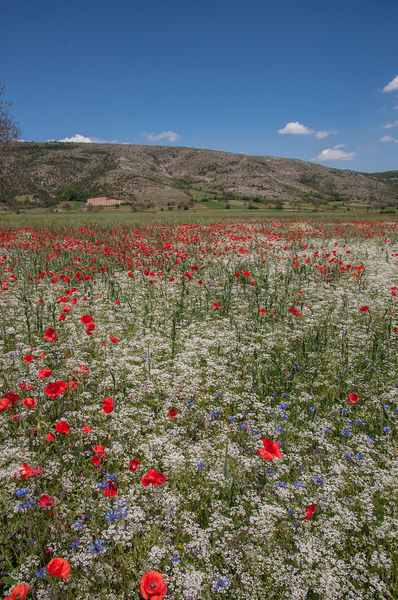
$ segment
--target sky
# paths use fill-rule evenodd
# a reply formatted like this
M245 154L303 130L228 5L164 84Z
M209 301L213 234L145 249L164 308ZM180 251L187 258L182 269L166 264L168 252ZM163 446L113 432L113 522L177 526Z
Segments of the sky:
M6 88L2 98L13 102L11 113L20 124L23 140L39 142L50 140L179 146L227 151L240 154L294 158L337 168L368 172L398 170L398 0L272 0L202 0L198 2L176 0L143 2L135 0L69 0L65 2L50 0L2 0L1 5L0 82Z

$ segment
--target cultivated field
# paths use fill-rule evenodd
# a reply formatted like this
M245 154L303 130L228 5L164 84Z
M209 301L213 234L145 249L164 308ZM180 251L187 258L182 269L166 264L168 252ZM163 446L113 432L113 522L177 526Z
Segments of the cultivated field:
M42 600L117 600L143 597L153 600L237 599L242 600L372 600L398 597L398 412L397 303L398 221L367 221L211 220L154 222L141 219L129 223L125 216L77 220L67 216L42 222L1 221L0 260L3 272L0 294L1 427L0 438L0 589L13 600L26 597ZM151 574L139 586L144 574L151 571L161 574L150 589Z

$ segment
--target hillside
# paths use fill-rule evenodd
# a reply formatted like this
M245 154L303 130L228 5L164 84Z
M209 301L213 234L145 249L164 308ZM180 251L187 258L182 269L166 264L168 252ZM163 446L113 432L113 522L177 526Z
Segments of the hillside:
M17 157L26 179L26 184L19 197L28 194L30 200L34 195L41 204L49 206L61 202L85 201L89 197L99 195L116 198L142 207L199 202L207 199L228 202L253 202L296 207L309 202L316 207L339 203L368 206L378 208L398 205L398 171L368 174L330 168L299 160L264 156L249 156L218 151L176 147L133 145L52 143L19 143Z

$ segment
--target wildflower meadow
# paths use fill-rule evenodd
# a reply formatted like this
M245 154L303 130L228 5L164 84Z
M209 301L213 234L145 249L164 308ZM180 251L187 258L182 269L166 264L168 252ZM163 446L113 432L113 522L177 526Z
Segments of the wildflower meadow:
M303 222L286 219L205 223L43 223L27 227L0 225L0 364L0 506L0 588L4 598L50 600L199 599L274 600L390 599L398 597L398 307L397 303L398 225L397 221Z

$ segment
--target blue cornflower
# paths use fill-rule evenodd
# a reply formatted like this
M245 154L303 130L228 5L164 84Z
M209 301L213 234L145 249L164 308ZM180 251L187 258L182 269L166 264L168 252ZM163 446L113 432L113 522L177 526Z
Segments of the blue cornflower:
M148 359L148 356L146 355L144 355L144 359Z
M357 453L355 456L355 458L359 461L363 460L364 457L363 454L361 454Z
M248 426L246 423L242 423L241 425L241 429L242 428L246 429Z
M79 530L84 528L84 526L82 522L80 521L76 521L73 525L74 528Z
M344 458L349 459L351 459L351 455L347 453L347 454L344 455Z
M27 493L27 489L25 488L20 488L15 491L15 495L18 497L24 497Z
M300 366L294 366L294 370L299 370L300 368Z
M373 371L373 370L377 370L377 367L371 366L368 368Z
M277 427L276 429L275 427L275 431L279 433L283 432L283 428L281 427Z
M274 475L275 473L275 471L273 470L269 470L265 472L269 475Z
M275 485L276 485L277 488L286 488L287 484L285 481L278 480Z
M385 405L384 406L385 410L389 410L391 408L389 406Z
M348 429L344 429L341 431L342 435L348 436L351 435L351 431L347 430Z
M93 553L99 554L105 549L104 542L103 540L95 540L94 542L90 544L90 551Z
M287 397L288 394L285 392L284 393L283 391L282 396Z
M71 548L76 548L80 543L80 538L78 537L76 537L74 542L68 546Z
M291 515L294 515L294 510L292 509L288 509L288 513Z
M107 480L111 480L111 481L115 480L115 479L118 475L118 473L114 474L106 473L106 476Z
M318 476L314 477L314 482L319 485L321 485L325 482L324 481L322 476Z
M342 408L341 411L343 413L348 413L349 412L348 408Z
M105 514L105 519L110 522L114 522L117 520L121 520L123 517L123 511L121 510L112 510ZM127 511L124 511L126 515L127 515Z
M355 422L360 425L364 423L363 422L361 419L355 419Z
M236 417L234 416L229 416L228 419L230 421L235 421L236 419ZM398 409L397 410L398 412Z
M281 410L285 410L287 407L287 405L286 404L283 404L279 405L279 407Z
M46 572L46 568L44 567L43 567L40 569L35 571L35 575L36 577L42 579Z
M386 426L387 427L383 427L383 431L386 432L392 431L391 430L391 428Z
M294 484L297 489L305 489L305 487L304 483L296 481L295 480Z
M206 466L206 462L205 461L201 461L196 463L196 466L200 469L204 468Z
M313 413L315 411L315 407L310 407L310 411Z
M187 407L192 407L194 404L194 402L188 402L187 405Z
M288 415L283 414L283 415L280 416L282 420L286 420L288 419Z
M218 390L215 392L215 396L218 396L222 394L222 390Z
M218 579L213 580L212 588L216 591L220 590L221 589L227 589L229 584L228 579L227 577L223 577L219 574Z
M170 559L173 563L178 564L181 562L180 559L180 554L176 551L174 551L172 556L170 556Z
M218 415L218 411L212 411L210 414L211 418L216 418Z

